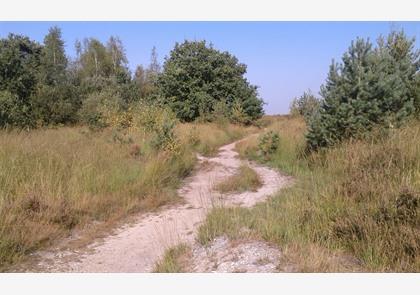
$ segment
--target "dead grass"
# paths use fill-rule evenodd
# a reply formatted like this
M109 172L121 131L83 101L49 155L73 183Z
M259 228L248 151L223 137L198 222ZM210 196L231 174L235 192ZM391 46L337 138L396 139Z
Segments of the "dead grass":
M237 173L229 177L216 185L215 189L221 193L225 194L232 193L239 193L247 191L256 191L262 186L262 182L260 177L257 172L255 172L252 168L247 165L241 165L238 169Z

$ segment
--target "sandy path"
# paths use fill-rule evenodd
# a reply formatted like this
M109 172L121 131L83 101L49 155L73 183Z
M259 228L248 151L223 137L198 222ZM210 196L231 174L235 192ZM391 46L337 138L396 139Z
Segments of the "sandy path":
M37 266L37 271L56 272L151 272L157 260L161 258L167 248L176 245L181 242L193 243L197 229L211 207L220 203L224 205L237 205L249 207L265 199L289 183L289 177L283 176L274 170L269 168L250 163L251 167L257 171L263 181L263 186L255 192L246 192L222 197L219 193L212 191L214 184L233 174L242 163L234 149L237 142L221 147L217 156L208 158L199 156L200 168L195 175L187 178L183 187L178 191L180 196L184 198L185 204L176 206L157 213L143 214L137 218L133 224L123 226L117 230L115 235L111 235L100 241L91 244L83 251L78 252L70 251L51 252L44 254Z

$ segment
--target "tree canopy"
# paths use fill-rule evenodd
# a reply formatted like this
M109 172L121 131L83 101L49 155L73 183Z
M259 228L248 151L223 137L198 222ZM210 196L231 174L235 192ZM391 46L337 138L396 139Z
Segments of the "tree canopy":
M239 103L244 113L251 120L261 117L263 113L263 102L258 96L257 87L250 84L244 76L246 72L246 65L239 62L236 57L227 52L220 52L204 41L185 41L181 43L177 43L164 63L162 72L157 81L159 99L164 104L169 106L181 120L191 121L203 115L213 113L217 102L223 101L227 104L227 108L231 111L235 104Z

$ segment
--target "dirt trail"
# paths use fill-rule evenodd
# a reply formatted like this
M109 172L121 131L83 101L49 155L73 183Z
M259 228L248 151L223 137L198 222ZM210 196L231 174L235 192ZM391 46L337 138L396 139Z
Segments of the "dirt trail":
M212 206L222 204L226 206L236 205L250 207L265 199L289 183L289 177L283 176L274 170L269 168L250 163L249 164L261 177L264 185L255 192L248 192L223 196L212 190L214 184L235 173L242 161L234 149L237 142L220 147L218 156L206 158L198 155L200 165L198 171L192 176L188 177L185 181L185 185L177 192L185 200L185 204L176 206L157 213L143 214L137 218L134 223L119 228L114 235L109 236L88 246L84 251L77 252L73 250L54 252L44 252L38 262L35 269L25 271L66 272L151 272L156 262L161 258L168 247L175 246L181 242L188 243L193 243L198 226L203 222L208 211Z

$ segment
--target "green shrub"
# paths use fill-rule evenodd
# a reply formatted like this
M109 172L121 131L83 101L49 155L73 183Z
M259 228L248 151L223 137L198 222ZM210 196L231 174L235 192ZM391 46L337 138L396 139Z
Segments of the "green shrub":
M13 94L8 91L0 91L0 127L17 126L34 126L34 121L31 115L31 111L29 106L22 103L17 96Z
M154 149L159 150L170 150L175 151L177 144L177 140L175 132L176 121L168 116L164 116L157 126L155 126L154 133L153 137L151 141L151 145Z
M232 123L240 124L242 125L246 125L250 124L252 120L250 116L246 113L239 100L235 100L231 109L230 115L230 119Z
M279 145L279 136L278 134L273 132L274 131L270 131L260 136L258 146L258 151L259 155L263 157L266 160L268 160L272 154L273 155L277 150Z
M90 94L83 102L82 106L79 112L79 116L82 122L86 123L86 124L95 129L107 127L112 125L112 119L121 109L124 103L118 93L110 89L104 89L104 90Z
M303 116L306 122L309 122L311 120L312 116L318 112L320 104L320 101L312 94L310 90L306 91L308 92L305 91L302 96L299 97L294 99L291 104L290 109L290 114L295 115L299 115Z

